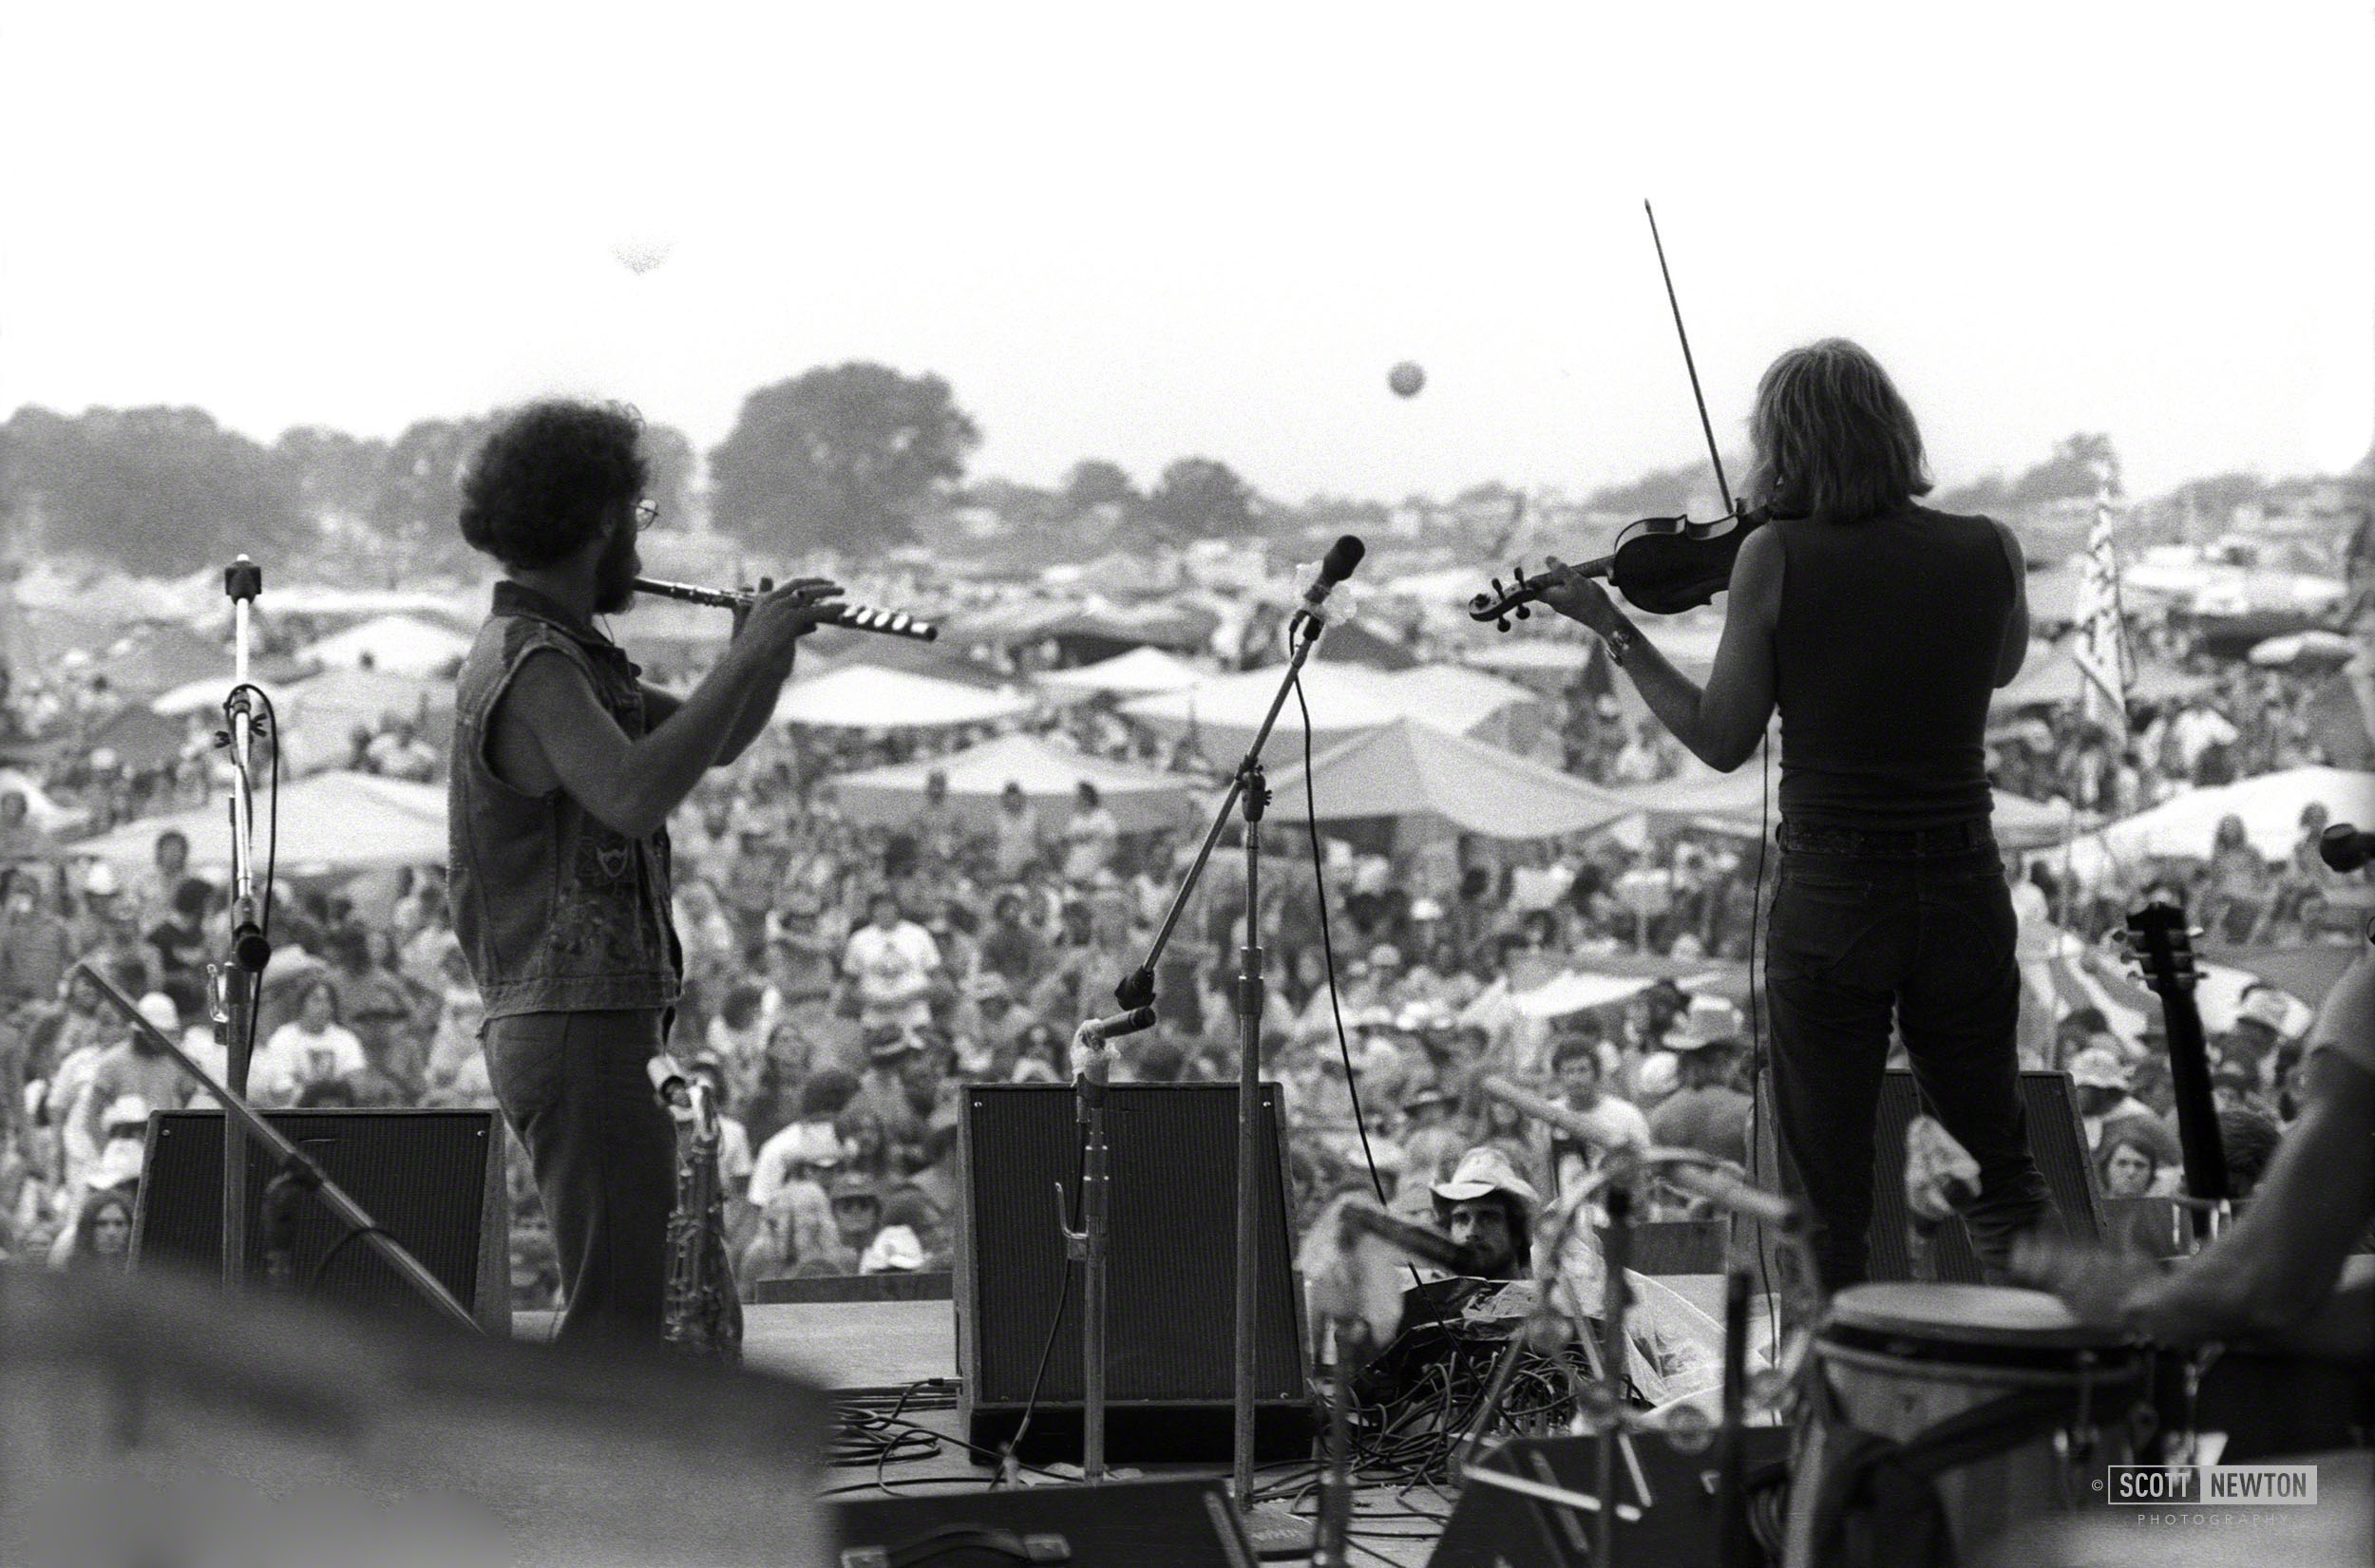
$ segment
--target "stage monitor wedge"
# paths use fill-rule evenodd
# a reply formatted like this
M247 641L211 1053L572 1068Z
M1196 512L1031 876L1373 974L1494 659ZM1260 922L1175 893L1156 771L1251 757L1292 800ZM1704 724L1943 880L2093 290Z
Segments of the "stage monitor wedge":
M509 1198L506 1180L506 1135L498 1111L490 1109L330 1109L268 1111L263 1114L452 1293L490 1336L510 1335ZM215 1108L157 1113L151 1118L144 1172L136 1205L133 1256L136 1269L163 1264L220 1276L222 1113ZM350 1307L439 1315L373 1249L358 1240L340 1249L318 1283L322 1300ZM320 1203L307 1196L298 1202L295 1260L301 1291L308 1288L343 1229ZM276 1168L268 1149L250 1141L247 1182L249 1278L264 1279L259 1205Z
M1109 1265L1108 1454L1116 1463L1226 1461L1231 1452L1237 1085L1114 1085L1109 1098L1112 1249ZM1079 1458L1083 1389L1079 1269L1067 1264L1056 1189L1073 1204L1080 1186L1076 1096L1068 1086L975 1084L965 1086L960 1131L965 1177L954 1277L962 1413L969 1442L997 1449L1014 1434L1027 1407L1034 1411L1020 1454L1035 1461ZM1305 1457L1315 1425L1308 1389L1300 1285L1292 1268L1286 1174L1278 1134L1277 1086L1262 1086L1262 1156L1257 1183L1260 1274L1257 1329L1257 1451L1264 1460ZM1049 1349L1061 1289L1062 1315Z

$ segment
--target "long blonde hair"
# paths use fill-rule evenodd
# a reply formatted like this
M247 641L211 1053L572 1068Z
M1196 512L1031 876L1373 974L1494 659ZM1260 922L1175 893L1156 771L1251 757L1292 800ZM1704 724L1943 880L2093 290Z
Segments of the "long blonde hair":
M1746 492L1750 501L1787 516L1808 516L1832 522L1851 522L1890 511L1932 489L1922 439L1912 413L1878 362L1861 347L1844 338L1829 338L1783 352L1761 377L1750 424L1754 455Z

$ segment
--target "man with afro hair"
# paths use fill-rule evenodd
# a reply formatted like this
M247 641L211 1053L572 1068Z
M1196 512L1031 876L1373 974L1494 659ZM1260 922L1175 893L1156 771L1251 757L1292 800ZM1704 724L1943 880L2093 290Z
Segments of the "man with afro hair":
M528 1153L551 1228L567 1300L560 1338L658 1340L665 1308L666 1230L674 1197L674 1130L648 1078L677 998L683 960L671 916L669 815L711 766L735 759L770 720L798 644L840 590L816 578L757 595L712 671L681 701L638 682L638 670L593 619L629 607L640 567L636 537L653 519L639 424L629 410L545 401L509 414L475 457L464 480L462 536L503 566L490 613L459 673L449 795L450 899L457 939L484 1003L484 1044L492 1088Z

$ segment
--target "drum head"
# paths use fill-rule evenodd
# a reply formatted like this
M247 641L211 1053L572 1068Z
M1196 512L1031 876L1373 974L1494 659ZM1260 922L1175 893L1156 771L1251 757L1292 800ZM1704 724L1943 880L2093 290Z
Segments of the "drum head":
M1853 1286L1839 1293L1832 1301L1828 1323L1858 1339L1875 1335L1949 1346L2015 1348L2024 1350L2098 1349L2124 1343L2118 1332L2093 1328L2079 1321L2059 1298L2046 1293L2016 1288L1948 1283L1891 1283Z

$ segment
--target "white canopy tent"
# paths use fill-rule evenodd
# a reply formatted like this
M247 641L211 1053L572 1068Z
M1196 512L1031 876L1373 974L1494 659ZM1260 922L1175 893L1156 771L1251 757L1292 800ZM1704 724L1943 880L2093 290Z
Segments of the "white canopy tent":
M1312 760L1309 787L1320 822L1382 817L1436 819L1488 837L1510 840L1547 839L1595 829L1634 814L1640 808L1619 795L1514 753L1403 718L1339 743ZM1275 820L1307 820L1303 769L1299 766L1282 767L1270 777Z
M1203 683L1207 673L1173 654L1152 647L1140 647L1105 660L1074 669L1047 671L1033 677L1038 686L1073 698L1103 694L1138 696L1181 690Z
M347 772L329 772L282 784L277 807L277 867L285 875L310 875L446 863L448 855L446 787ZM104 860L125 871L152 864L156 838L166 829L179 829L191 844L190 867L200 874L222 875L229 862L229 826L221 800L206 805L136 821L69 848L73 857ZM256 800L256 875L263 874L272 802L267 791Z
M851 664L786 687L776 710L776 721L788 725L860 729L931 728L997 721L1028 713L1036 706L1034 698L864 664Z
M385 614L367 621L305 647L297 655L301 661L328 668L370 669L401 674L432 675L453 668L468 652L472 640L450 628L405 614Z
M1454 666L1422 666L1395 672L1321 659L1306 665L1302 676L1302 693L1311 714L1311 743L1316 749L1405 719L1449 733L1468 734L1511 707L1533 700L1528 690L1484 672ZM1250 745L1282 675L1280 667L1267 668L1208 679L1194 687L1126 702L1121 711L1168 740L1195 734L1206 758L1223 766L1235 764ZM1265 757L1300 757L1303 736L1302 708L1290 692L1274 729Z
M2219 822L2230 814L2240 819L2252 848L2270 862L2288 858L2299 838L2302 810L2313 802L2325 805L2329 821L2375 827L2375 773L2317 766L2290 769L2221 786L2194 789L2075 841L2070 847L2071 869L2082 881L2093 882L2114 866L2160 858L2210 859Z
M1034 807L1043 831L1069 819L1078 784L1084 780L1096 785L1104 803L1126 832L1169 825L1191 814L1198 795L1193 782L1184 777L1091 756L1038 736L1001 736L942 757L843 775L832 781L846 815L864 823L898 823L913 819L924 800L928 778L937 771L947 780L949 801L960 820L977 828L988 828L1007 784L1017 784Z

